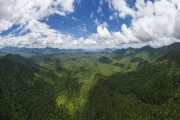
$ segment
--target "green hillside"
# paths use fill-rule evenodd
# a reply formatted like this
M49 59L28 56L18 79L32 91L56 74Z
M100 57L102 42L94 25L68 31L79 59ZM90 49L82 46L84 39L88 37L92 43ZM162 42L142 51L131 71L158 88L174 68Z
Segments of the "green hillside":
M131 48L105 52L105 50L102 52L80 52L76 53L68 52L64 54L58 53L56 49L56 53L36 54L27 55L23 53L22 55L14 54L10 54L2 53L0 60L0 120L180 120L180 58L179 44L175 43L169 46L158 48L153 48L149 46L146 46L140 49Z

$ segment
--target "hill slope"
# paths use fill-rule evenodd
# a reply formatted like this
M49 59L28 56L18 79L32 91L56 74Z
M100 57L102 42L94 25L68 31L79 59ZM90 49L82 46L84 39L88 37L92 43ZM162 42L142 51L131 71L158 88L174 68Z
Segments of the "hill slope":
M102 120L112 119L113 120L128 120L137 119L142 120L146 119L149 120L156 119L160 120L169 119L178 120L180 116L180 57L179 44L175 44L157 49L146 46L140 49L129 48L129 49L118 50L112 53L108 52L99 53L93 52L94 53L62 54L35 55L30 58L26 58L16 54L8 54L0 58L0 119L36 120L82 120L86 119L93 120L97 119ZM113 55L117 55L115 59Z

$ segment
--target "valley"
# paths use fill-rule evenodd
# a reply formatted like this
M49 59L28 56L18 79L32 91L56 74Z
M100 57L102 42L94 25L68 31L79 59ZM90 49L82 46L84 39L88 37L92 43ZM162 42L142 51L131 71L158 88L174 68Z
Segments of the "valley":
M174 43L170 45L158 48L154 48L147 46L138 49L138 48L117 49L115 50L107 49L96 51L89 51L80 49L74 50L65 50L50 48L39 49L23 48L16 48L10 47L0 49L1 53L0 62L0 116L1 120L130 120L134 119L143 120L180 120L180 60L180 43Z

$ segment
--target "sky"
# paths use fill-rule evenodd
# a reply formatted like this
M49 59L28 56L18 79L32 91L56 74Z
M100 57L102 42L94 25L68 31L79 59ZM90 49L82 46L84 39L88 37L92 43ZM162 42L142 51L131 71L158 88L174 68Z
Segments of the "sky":
M40 48L48 47L59 48L83 48L85 49L110 48L141 47L147 45L154 47L158 47L170 44L174 42L180 42L180 0L0 0L0 47L10 46L17 47Z

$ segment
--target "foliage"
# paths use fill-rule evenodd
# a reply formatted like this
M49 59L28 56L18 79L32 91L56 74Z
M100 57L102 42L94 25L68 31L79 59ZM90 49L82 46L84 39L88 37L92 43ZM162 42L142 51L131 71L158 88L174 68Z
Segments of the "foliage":
M180 52L177 50L171 50L164 53L154 50L150 55L149 52L154 48L147 46L139 50L130 48L128 50L118 51L111 53L100 52L94 53L89 52L84 53L48 54L34 55L28 58L23 57L20 55L8 54L0 58L0 119L5 120L11 119L14 120L87 120L138 120L152 120L156 119L161 120L178 120L180 117L180 63ZM169 49L172 47L166 47L166 50ZM102 56L98 60L98 56Z
M102 63L108 64L111 63L111 60L108 58L104 56L99 58L99 62Z

